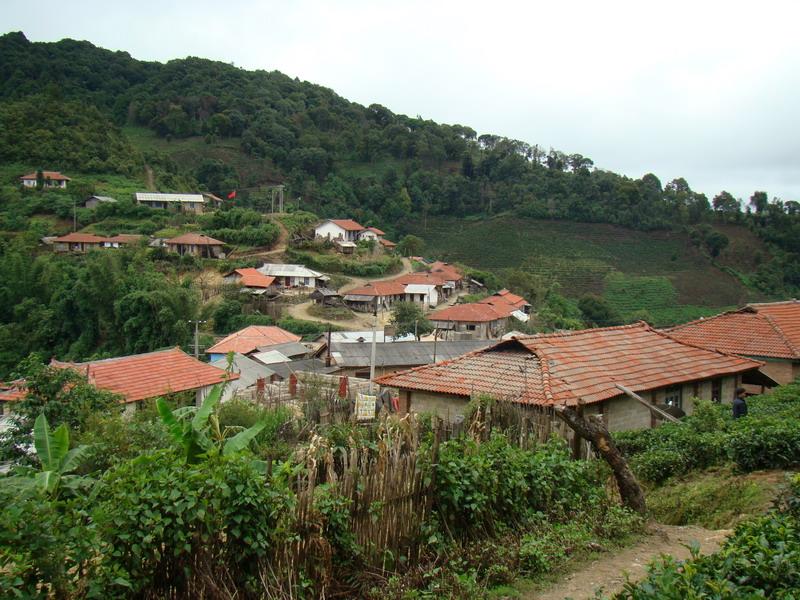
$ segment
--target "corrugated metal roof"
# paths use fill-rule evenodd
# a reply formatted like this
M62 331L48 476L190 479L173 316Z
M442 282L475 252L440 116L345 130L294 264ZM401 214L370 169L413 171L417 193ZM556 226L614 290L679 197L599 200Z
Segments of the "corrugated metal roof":
M137 202L160 202L203 203L205 198L200 194L188 194L166 193L151 193L136 193L135 195Z
M254 359L266 365L270 365L278 363L289 362L291 359L287 356L276 350L269 350L262 352L256 352L251 355Z
M497 342L490 340L459 340L455 341L422 342L414 341L376 344L376 366L417 366L433 363L434 349L437 361L449 360L470 352L487 347ZM367 342L361 344L343 343L332 345L332 353L336 354L338 367L356 367L369 366L371 354L371 343Z
M288 357L292 357L305 355L309 353L309 349L303 344L299 342L285 342L287 343L274 344L261 346L257 347L259 352L276 351Z
M265 275L284 277L300 277L319 278L324 277L322 273L309 269L303 265L297 264L282 264L266 263L257 269L260 272Z
M298 372L306 372L327 374L336 371L338 367L326 367L324 361L316 358L311 359L305 359L273 364L269 366L276 374L283 379L288 379L291 373Z
M239 380L231 384L237 389L244 389L254 385L257 379L262 378L269 379L275 372L268 367L239 353L235 353L233 357L232 372L239 374ZM210 363L213 366L225 370L228 366L227 357L224 357Z

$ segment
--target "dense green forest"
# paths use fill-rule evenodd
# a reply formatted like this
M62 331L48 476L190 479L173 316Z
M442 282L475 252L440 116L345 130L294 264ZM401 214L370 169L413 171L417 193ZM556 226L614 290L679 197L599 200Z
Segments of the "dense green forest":
M173 280L191 296L191 284L179 285L184 272L146 251L103 260L114 283L91 316L78 306L83 300L69 287L100 271L90 258L35 256L38 237L68 231L72 225L102 234L133 232L163 236L201 229L237 245L268 245L278 237L277 227L251 213L229 209L266 208L265 184L284 183L291 210L306 209L322 216L350 216L386 230L396 240L411 232L427 240L430 252L499 274L491 283L510 286L529 297L549 328L644 318L661 325L698 316L751 299L796 295L800 288L800 203L779 201L758 190L744 206L724 190L710 200L679 177L664 184L650 173L637 180L597 168L590 158L476 131L465 125L448 125L396 114L377 103L366 107L346 100L331 90L272 71L250 71L196 57L162 63L137 61L124 52L111 52L84 42L30 43L21 32L0 36L0 251L4 282L20 280L19 286L6 286L0 320L0 374L32 349L72 358L145 349L185 341L185 332L167 328L141 343L124 341L126 295L160 293L163 280ZM132 205L131 193L145 189L168 191L207 190L222 196L237 189L236 206L196 221ZM74 178L66 192L21 190L18 175L40 168L64 171ZM600 244L584 231L593 223L632 230L640 245ZM118 196L120 203L91 210L79 206L88 194ZM167 301L183 323L200 309L176 297ZM605 306L584 298L584 312L575 301L584 294L601 295ZM491 238L491 247L480 250L466 237ZM559 230L558 243L550 243L549 223ZM649 247L647 235L668 237ZM24 330L30 332L23 344L14 343ZM74 321L88 322L85 332Z

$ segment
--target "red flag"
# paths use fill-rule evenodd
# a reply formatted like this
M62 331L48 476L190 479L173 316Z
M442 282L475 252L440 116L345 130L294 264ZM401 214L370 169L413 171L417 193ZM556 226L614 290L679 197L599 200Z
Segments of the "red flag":
M236 190L234 190L227 195L227 199L235 199L236 197Z

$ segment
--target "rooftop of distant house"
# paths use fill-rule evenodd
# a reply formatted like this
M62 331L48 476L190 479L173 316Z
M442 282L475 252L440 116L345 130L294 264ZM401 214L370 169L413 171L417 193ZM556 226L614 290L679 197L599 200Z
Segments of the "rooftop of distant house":
M361 231L365 229L362 225L355 221L351 219L331 219L327 221L332 223L347 231Z
M479 393L528 404L551 405L563 403L575 405L580 397L586 403L599 402L622 394L615 384L624 385L635 392L755 370L763 363L682 343L644 323L632 325L530 336L503 341L489 348L470 353L452 360L416 368L375 379L379 384L398 388L469 397Z
M42 171L42 175L44 180L61 181L71 181L71 178L68 177L57 171ZM37 172L32 172L34 173L27 174L20 177L21 180L37 180L38 176Z
M255 268L239 268L225 276L229 276L234 273L238 274L241 278L239 282L243 287L264 288L269 288L275 281L275 277L265 275Z
M261 347L290 342L296 342L302 340L301 336L289 332L277 326L259 326L253 325L232 333L205 351L209 354L226 354L230 352L237 352L243 354L247 354Z
M203 234L195 233L186 233L176 237L166 240L166 244L171 245L194 245L199 246L203 245L208 246L222 246L226 243Z
M795 300L776 302L750 304L738 310L729 312L679 325L665 330L673 337L679 340L705 347L747 356L800 360L800 301Z
M220 383L226 380L225 371L199 361L176 347L170 349L135 355L79 363L51 361L52 365L61 368L71 368L87 376L89 382L99 388L123 396L126 402L133 402L200 388ZM239 375L233 374L228 378L236 379Z
M510 312L505 310L499 310L494 306L490 304L472 303L459 304L436 311L429 315L430 321L447 322L460 322L473 323L490 322L506 318L510 315Z

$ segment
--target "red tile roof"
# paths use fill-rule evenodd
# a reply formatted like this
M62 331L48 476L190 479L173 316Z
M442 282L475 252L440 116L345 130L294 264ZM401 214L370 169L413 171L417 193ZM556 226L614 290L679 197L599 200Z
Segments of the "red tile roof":
M202 362L188 355L178 348L83 363L71 363L52 360L51 365L62 368L71 368L87 375L89 382L97 387L123 396L126 402L133 402L179 392L193 390L222 382L226 377L225 371ZM238 374L230 374L230 379L238 379Z
M389 248L393 248L397 246L397 244L387 239L383 238L379 239L379 243L385 247Z
M687 323L666 330L670 336L681 341L711 349L749 356L800 360L800 302L794 301L752 304L742 309Z
M109 238L105 241L120 243L122 244L135 243L144 237L144 236L137 234L116 234L118 235Z
M430 272L440 275L446 280L451 281L459 281L463 279L463 275L457 267L448 263L440 261L436 261L430 265Z
M796 300L768 303L756 303L748 305L748 307L769 318L779 329L790 344L794 347L796 354L800 346L800 301Z
M17 401L24 399L27 393L24 380L17 380L12 382L0 382L0 402Z
M240 284L246 287L265 288L269 287L275 282L275 277L264 275L255 268L243 268L233 271L241 276Z
M70 181L72 179L56 171L43 171L42 173L45 180L49 179L51 180L58 181L62 180L66 181ZM37 180L37 173L33 171L33 173L21 176L20 179L23 180Z
M390 281L405 284L434 285L441 286L447 283L447 279L441 276L440 274L430 273L426 271L421 271L419 272L407 273L396 278Z
M348 296L354 295L365 296L379 296L384 297L388 296L401 295L405 294L405 284L397 282L396 280L391 280L387 281L378 281L369 283L364 286L349 290L343 293Z
M479 301L481 303L493 304L498 306L507 305L512 307L516 310L520 310L529 304L523 297L516 295L505 289L503 289Z
M367 226L366 231L370 231L374 233L378 236L384 236L385 232L375 227L368 227Z
M209 354L226 354L231 351L243 354L247 354L255 350L260 346L265 346L291 342L297 342L301 340L301 336L293 334L276 326L254 326L246 327L230 335L205 351Z
M334 223L343 229L347 231L361 231L365 229L364 227L355 221L350 219L331 219L330 222Z
M94 234L75 232L54 239L53 241L59 243L103 243L109 241L109 238L94 235Z
M524 337L500 343L490 348L471 353L455 359L377 378L380 385L463 396L486 394L523 403L543 404L576 403L579 397L589 404L621 395L617 383L639 392L677 384L748 371L759 367L762 363L681 343L643 323L633 325Z
M225 242L217 240L206 235L195 233L187 233L174 238L166 240L167 245L176 245L180 244L187 245L196 245L221 246L225 244Z
M489 322L499 320L508 317L510 312L503 312L499 311L493 306L488 304L470 303L459 304L431 313L428 318L432 321L475 322Z

